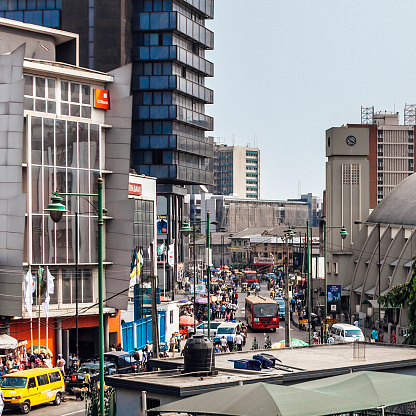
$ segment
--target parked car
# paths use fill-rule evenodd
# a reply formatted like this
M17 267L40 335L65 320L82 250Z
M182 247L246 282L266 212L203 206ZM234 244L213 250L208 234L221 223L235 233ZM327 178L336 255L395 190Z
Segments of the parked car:
M196 328L196 335L201 335L208 336L208 322L206 321L202 321L204 322L199 323ZM210 335L211 337L215 337L217 333L217 329L220 324L224 322L222 321L211 321L210 324Z
M117 373L120 374L140 372L139 371L141 363L133 358L128 352L122 351L112 351L104 353L104 360L110 362L114 363L116 365Z
M281 297L276 297L275 300L279 306L279 320L284 320L285 318L285 302L283 298Z
M84 362L80 367L77 372L74 373L65 377L65 386L67 391L71 391L73 387L74 388L79 388L86 387L85 380L85 374L87 373L91 374L94 369L96 373L99 374L99 363L94 361L89 362ZM111 375L116 373L116 365L111 362L104 362L104 375Z
M212 339L214 344L219 343L222 336L223 335L226 339L229 334L232 334L233 338L233 343L235 340L235 336L236 336L239 325L238 323L228 322L223 322L218 327L216 336Z

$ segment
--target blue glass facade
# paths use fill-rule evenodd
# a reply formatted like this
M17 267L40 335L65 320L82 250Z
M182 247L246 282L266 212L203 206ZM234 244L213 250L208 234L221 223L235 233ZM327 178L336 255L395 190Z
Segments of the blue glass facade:
M60 28L61 22L61 18L62 0L0 0L0 17L21 21L21 22L34 24L52 28Z
M213 33L205 28L205 20L213 17L213 0L135 0L133 4L132 32L133 36L132 54L133 70L132 86L134 99L133 110L132 165L137 173L158 177L158 183L184 184L212 184L213 173L206 170L206 159L213 157L213 144L205 136L205 131L213 130L213 119L205 114L205 105L213 103L213 91L205 87L205 77L213 76L213 64L205 59L205 51L213 48L214 42Z

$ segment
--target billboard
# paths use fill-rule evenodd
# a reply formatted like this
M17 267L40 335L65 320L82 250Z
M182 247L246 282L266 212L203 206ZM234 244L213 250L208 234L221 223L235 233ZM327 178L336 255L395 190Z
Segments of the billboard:
M168 227L167 216L165 215L158 215L157 218L156 222L157 224L157 234L167 234L168 232Z
M327 285L327 301L328 313L333 314L337 314L341 313L341 285Z

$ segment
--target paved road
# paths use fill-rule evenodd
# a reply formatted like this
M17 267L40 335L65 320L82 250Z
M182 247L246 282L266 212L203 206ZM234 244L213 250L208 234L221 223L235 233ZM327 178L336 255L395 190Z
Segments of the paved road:
M29 414L33 416L81 416L85 414L85 403L79 400L75 400L74 396L68 396L68 401L62 402L60 406L55 406L49 403L33 407ZM15 415L20 415L21 413L17 411L4 411L2 416Z
M280 323L279 328L274 332L269 330L266 332L258 330L254 332L250 327L248 330L248 338L245 346L242 350L251 350L253 343L255 337L260 348L264 348L264 346L267 335L270 337L272 343L280 341L285 339L285 322L283 319ZM237 311L236 316L237 321L242 320L240 321L245 322L245 315L244 311L245 305L245 293L239 293L239 302L238 300L239 307ZM296 338L308 342L308 331L301 331L293 325L290 326L291 330L290 334L291 338ZM267 283L263 282L261 285L261 289L259 294L263 296L268 296L271 294L267 289Z

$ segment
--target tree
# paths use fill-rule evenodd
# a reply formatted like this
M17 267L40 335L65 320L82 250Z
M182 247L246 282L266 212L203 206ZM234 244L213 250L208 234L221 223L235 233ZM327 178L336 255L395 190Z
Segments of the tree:
M406 338L405 343L413 345L416 344L416 270L414 262L412 267L413 275L409 282L399 285L393 287L389 292L384 295L379 297L378 303L383 307L398 308L408 308L408 322L409 328L408 335Z
M251 350L255 350L259 349L259 345L257 340L255 336L253 341Z

